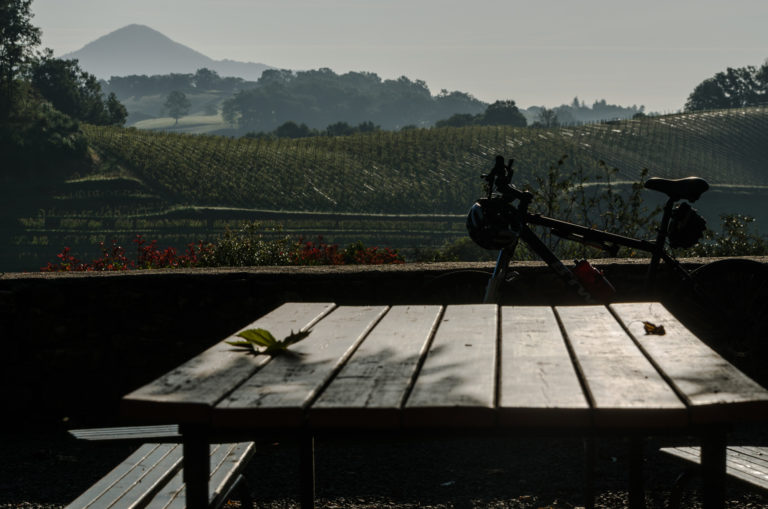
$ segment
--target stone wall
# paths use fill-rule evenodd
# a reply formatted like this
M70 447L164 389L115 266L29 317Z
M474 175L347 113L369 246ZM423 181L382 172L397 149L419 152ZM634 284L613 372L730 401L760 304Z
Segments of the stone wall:
M391 266L298 267L157 270L117 273L3 274L0 278L0 332L3 351L1 363L3 382L0 388L5 409L25 417L20 422L30 424L68 421L66 426L110 424L116 422L120 396L155 378L286 301L333 302L341 304L387 304L480 302L492 263L459 263L455 264L411 264ZM514 304L564 304L581 302L542 263L515 263L518 277L503 303ZM626 260L599 260L593 262L617 288L616 300L643 300L659 294L648 292L643 283L648 261ZM662 272L659 287L668 287L668 275ZM703 263L699 259L685 261L690 268Z

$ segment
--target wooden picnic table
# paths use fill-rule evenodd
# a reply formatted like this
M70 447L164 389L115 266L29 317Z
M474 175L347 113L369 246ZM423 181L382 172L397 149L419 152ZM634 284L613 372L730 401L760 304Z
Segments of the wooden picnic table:
M324 433L363 431L382 436L392 432L479 434L497 433L507 435L526 432L574 434L592 440L606 433L638 438L668 433L701 437L705 507L724 506L726 433L733 424L762 421L768 419L768 392L705 345L659 303L645 302L592 306L498 306L494 304L382 306L339 306L328 303L286 303L244 328L264 328L280 339L295 331L311 331L307 338L290 346L288 353L274 356L248 354L227 344L224 340L151 383L123 397L122 414L141 423L179 422L184 446L184 470L189 507L206 506L209 442L272 430L295 435L302 443L302 506L314 506L314 436ZM633 472L629 495L633 506L642 507L642 476ZM647 335L643 321L664 326L665 335ZM588 486L587 505L592 504Z

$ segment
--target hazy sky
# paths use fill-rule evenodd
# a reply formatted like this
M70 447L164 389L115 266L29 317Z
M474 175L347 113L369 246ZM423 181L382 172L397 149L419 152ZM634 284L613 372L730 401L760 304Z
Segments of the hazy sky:
M434 95L442 89L465 91L486 102L512 98L521 107L570 103L575 95L589 104L603 98L613 104L646 106L646 111L666 113L679 110L696 84L729 66L761 65L768 55L768 0L753 0L463 0L33 0L34 24L43 30L43 46L52 48L57 56L75 50L101 36L131 23L144 24L212 58L258 62L281 68L301 70L328 67L340 74L351 70L373 72L386 79L402 76L425 81Z

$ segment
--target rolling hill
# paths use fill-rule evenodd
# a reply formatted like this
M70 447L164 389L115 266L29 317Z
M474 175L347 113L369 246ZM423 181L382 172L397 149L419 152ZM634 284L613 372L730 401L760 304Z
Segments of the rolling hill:
M404 249L432 246L467 236L463 224L467 209L482 192L480 174L488 171L496 153L515 158L515 185L535 189L553 166L563 174L581 173L585 182L606 183L601 167L616 168L611 177L613 185L638 181L644 167L651 176L674 178L697 175L708 179L712 189L695 205L715 229L719 223L718 214L739 212L757 217L764 233L768 224L768 210L763 206L768 195L768 107L661 116L568 128L543 129L500 127L438 128L372 133L353 136L271 140L165 133L122 128L83 126L91 147L93 165L83 168L78 177L6 191L15 211L6 245L15 246L0 259L0 267L34 269L52 258L65 244L86 252L99 239L129 239L138 234L178 247L238 226L244 219L257 219L268 225L283 225L281 233L309 237L320 235L333 242L344 243L357 240ZM648 190L643 194L651 205L659 202L659 195Z

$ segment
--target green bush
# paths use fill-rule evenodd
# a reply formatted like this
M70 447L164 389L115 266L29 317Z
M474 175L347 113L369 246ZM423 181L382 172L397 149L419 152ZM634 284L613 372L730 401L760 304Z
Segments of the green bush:
M259 222L247 222L242 225L240 229L234 231L227 229L213 244L210 250L201 257L200 266L254 266L277 265L290 265L292 261L291 254L295 248L295 241L290 240L288 236L270 239L265 237L264 232L276 233L280 229L265 230Z
M721 214L721 232L716 232L708 229L704 232L704 237L701 242L692 248L683 252L684 255L691 256L724 257L735 256L755 256L768 255L768 239L756 232L754 227L755 218L740 214Z
M25 172L16 175L23 178L29 170L38 171L53 168L57 168L71 161L82 161L87 152L88 144L76 121L52 107L48 102L30 101L23 105L23 109L0 126L0 150L3 154L4 164L4 173Z

